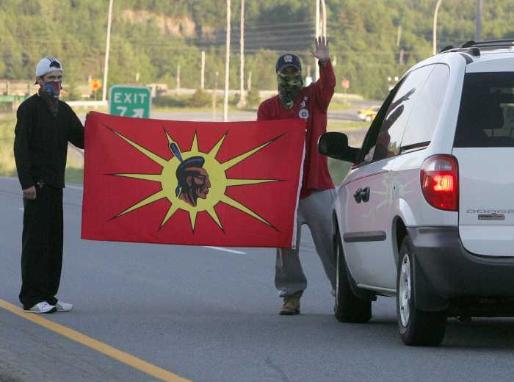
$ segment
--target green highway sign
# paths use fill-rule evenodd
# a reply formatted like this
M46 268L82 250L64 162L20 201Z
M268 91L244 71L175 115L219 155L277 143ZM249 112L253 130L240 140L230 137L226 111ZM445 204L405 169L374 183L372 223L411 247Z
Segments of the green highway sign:
M114 85L110 87L109 96L109 113L113 115L123 116L127 117L146 118L150 118L151 93L150 89L146 87L129 86L121 85Z

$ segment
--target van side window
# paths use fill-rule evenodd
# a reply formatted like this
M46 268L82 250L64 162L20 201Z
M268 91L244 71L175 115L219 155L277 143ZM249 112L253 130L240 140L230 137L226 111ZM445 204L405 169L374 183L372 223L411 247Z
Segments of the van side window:
M444 99L448 85L450 72L448 66L443 64L436 64L422 89L419 91L416 102L413 106L401 143L401 152L408 150L427 146L430 142L441 113Z
M514 72L485 72L483 73L469 73L465 75L463 90L455 139L454 147L514 147Z
M433 68L433 66L425 66L410 72L400 87L388 109L382 122L374 150L373 161L379 160L393 156L398 155L400 151L400 143L408 120L419 93Z
M373 154L378 134L387 111L397 92L400 87L405 79L404 77L396 84L390 92L381 106L377 114L365 136L360 152L357 163L364 163L369 162L373 159Z

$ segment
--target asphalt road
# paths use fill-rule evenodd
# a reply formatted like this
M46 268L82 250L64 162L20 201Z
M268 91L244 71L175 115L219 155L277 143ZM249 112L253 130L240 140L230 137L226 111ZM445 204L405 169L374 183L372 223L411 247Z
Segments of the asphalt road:
M178 111L170 112L151 112L151 118L160 119L185 120L210 121L214 120L219 121L223 120L223 109L217 109L215 114L211 111L205 112L182 112ZM328 120L349 121L361 121L358 117L358 110L377 105L377 101L355 101L351 107L345 110L329 111L328 116ZM231 111L228 116L230 121L250 121L256 119L256 112L242 111Z
M511 381L514 370L514 321L509 319L482 319L466 325L451 321L442 348L409 348L401 344L397 332L393 299L380 298L375 304L372 322L362 325L340 324L332 316L332 298L309 234L305 232L301 255L310 284L302 300L302 314L292 318L277 315L280 301L273 286L274 255L272 250L236 248L234 253L222 248L187 247L83 241L79 238L82 189L69 186L65 191L65 257L60 297L75 304L74 312L45 315L45 321L75 330L70 339L62 335L63 330L51 331L23 317L32 316L19 311L15 314L2 305L9 304L18 305L20 236L22 216L19 187L16 178L0 178L0 377L0 381L158 381L136 365L132 356L170 373L166 380L177 380L171 374L193 381L281 381L344 381L452 381ZM81 334L108 345L126 354L125 364L73 340Z
M206 112L154 112L151 117L154 119L158 119L183 121L214 121L212 120L222 121L222 116L218 116L214 120L212 113ZM329 113L327 131L335 131L331 126L330 122L335 120L358 121L356 109L355 108L350 110L334 112ZM356 147L360 147L368 128L350 128L343 131L348 135L350 145ZM229 121L253 121L257 118L254 112L233 112L229 114ZM360 104L359 108L370 104L367 102Z
M210 121L223 121L223 113L218 111L215 115L211 112L152 112L151 118L160 119L185 120ZM348 110L328 112L328 120L355 121L361 121L358 117L357 112L357 108L353 108ZM256 112L241 112L230 112L228 117L230 121L252 121L256 119Z
M208 112L152 112L152 118L157 119L195 121L214 121L212 120L222 121L222 114L217 113L216 118L213 118L213 114ZM369 107L376 104L376 102L370 101L358 101L351 109L340 111L330 112L328 115L328 131L336 131L331 126L331 121L360 121L357 115L357 110L361 108ZM360 147L368 128L351 128L341 131L348 135L350 145L356 147ZM229 115L229 121L254 121L257 115L253 112L243 112L231 112Z

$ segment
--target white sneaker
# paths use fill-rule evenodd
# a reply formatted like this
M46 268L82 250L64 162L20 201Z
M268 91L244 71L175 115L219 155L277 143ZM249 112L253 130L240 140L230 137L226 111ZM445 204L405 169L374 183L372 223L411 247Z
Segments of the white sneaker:
M31 313L40 314L51 313L56 312L57 309L56 306L52 305L45 301L36 304L29 309L25 309L26 312Z
M72 310L73 306L71 303L61 302L63 301L58 301L55 306L57 310L57 312L68 312Z

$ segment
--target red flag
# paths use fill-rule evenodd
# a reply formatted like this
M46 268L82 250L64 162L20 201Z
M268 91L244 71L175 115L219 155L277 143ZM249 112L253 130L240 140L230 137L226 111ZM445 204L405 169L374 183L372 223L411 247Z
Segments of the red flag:
M220 123L171 121L117 117L94 112L88 114L85 130L85 171L82 224L82 239L199 245L257 247L291 247L296 233L296 210L301 182L301 173L304 151L305 123L301 120Z

